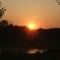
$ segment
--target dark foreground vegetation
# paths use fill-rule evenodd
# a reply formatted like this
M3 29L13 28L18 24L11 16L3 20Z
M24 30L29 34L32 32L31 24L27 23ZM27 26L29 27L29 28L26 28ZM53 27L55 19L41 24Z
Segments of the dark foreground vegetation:
M0 59L4 59L13 60L60 60L60 52L56 52L55 50L55 52L51 51L48 51L42 54L37 52L36 54L31 54L23 53L19 52L21 53L16 53L14 54L10 52L6 52L2 54L0 54Z
M4 20L0 21L0 54L1 52L0 57L6 57L4 58L9 57L9 60L11 56L11 58L15 58L19 57L17 58L24 60L22 59L26 60L24 59L33 60L33 59L36 60L34 59L41 60L49 60L58 59L60 55L60 28L43 29L41 28L35 30L31 30L28 28L24 26L16 26L18 25L13 26L13 24L9 24L8 21ZM49 50L45 53L41 54L42 53L37 53L33 55L25 53L19 53L18 52L23 51L27 51L29 49L33 49L31 48L43 49L47 49ZM13 54L12 52L17 52L17 53ZM7 53L2 53L5 52ZM52 50L54 51L51 51Z

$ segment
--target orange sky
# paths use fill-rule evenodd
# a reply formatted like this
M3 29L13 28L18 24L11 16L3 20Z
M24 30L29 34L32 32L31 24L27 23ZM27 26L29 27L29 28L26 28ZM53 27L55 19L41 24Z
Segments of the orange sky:
M55 0L0 0L2 2L2 6L6 7L7 11L5 13L3 17L3 19L9 20L11 22L15 25L23 26L24 24L26 26L30 23L34 23L36 26L36 28L51 28L60 27L60 7Z

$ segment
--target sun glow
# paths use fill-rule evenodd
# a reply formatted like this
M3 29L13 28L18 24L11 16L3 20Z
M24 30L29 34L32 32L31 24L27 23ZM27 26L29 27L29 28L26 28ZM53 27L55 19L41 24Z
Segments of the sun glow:
M31 29L35 29L35 24L31 24L33 23L29 24L28 28L29 27Z

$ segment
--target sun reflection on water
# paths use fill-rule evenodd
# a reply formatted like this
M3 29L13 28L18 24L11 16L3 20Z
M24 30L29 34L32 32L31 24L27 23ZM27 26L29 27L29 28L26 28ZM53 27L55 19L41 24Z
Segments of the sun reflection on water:
M29 54L34 54L38 52L41 53L45 53L43 52L47 51L47 49L31 49L26 52Z

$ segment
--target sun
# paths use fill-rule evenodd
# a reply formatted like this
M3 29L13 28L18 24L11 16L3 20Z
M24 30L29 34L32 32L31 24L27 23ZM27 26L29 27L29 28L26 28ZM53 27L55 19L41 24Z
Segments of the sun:
M35 24L31 23L30 23L28 27L31 29L35 29Z

